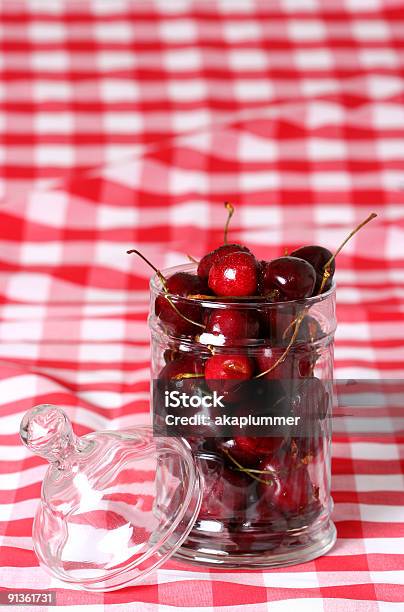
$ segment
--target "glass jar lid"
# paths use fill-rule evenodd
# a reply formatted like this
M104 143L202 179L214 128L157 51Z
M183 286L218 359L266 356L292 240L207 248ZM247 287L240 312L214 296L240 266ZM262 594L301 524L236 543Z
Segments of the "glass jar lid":
M43 404L35 407L24 415L20 430L21 439L30 450L48 460L50 464L43 481L41 499L33 524L33 541L35 551L42 566L55 577L90 591L108 591L139 583L174 554L184 541L194 525L201 504L202 490L198 465L187 442L180 438L155 438L150 427L138 427L117 431L99 431L76 438L66 413L56 406Z

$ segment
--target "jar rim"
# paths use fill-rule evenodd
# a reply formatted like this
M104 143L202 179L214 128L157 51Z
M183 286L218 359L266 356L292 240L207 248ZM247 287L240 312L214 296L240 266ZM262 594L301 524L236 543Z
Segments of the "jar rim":
M281 308L291 304L295 304L311 306L324 301L333 296L336 291L336 282L334 280L329 290L321 294L310 297L297 300L292 300L280 302L273 302L262 300L248 301L235 298L228 298L228 301L224 300L213 300L206 298L190 298L173 294L170 296L186 304L186 302L198 304L207 308L215 308L220 309L232 307L243 308L247 309L260 307L271 308ZM196 272L197 266L194 262L165 268L160 271L162 275L168 277L178 272L187 272L189 273ZM161 281L156 273L150 280L150 288L152 293L163 294Z

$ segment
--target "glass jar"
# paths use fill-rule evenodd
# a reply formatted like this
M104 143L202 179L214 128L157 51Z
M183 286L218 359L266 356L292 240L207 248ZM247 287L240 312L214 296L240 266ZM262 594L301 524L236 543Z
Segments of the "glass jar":
M203 499L197 520L188 537L175 556L190 562L227 567L277 567L304 562L322 555L332 547L336 538L335 526L331 520L332 502L330 487L333 344L335 328L335 285L326 293L302 301L269 303L258 297L252 299L167 296L160 276L155 276L151 282L151 308L149 320L152 340L152 400L153 422L156 435L185 437L191 446L199 469L203 476ZM213 358L235 372L224 380L220 368L206 380L205 374L216 370L206 365ZM162 271L165 278L177 273L196 273L196 265L189 264ZM211 318L222 320L222 329L231 329L228 336L218 332ZM247 364L251 371L240 375L237 363ZM174 402L167 401L173 389L178 392ZM203 397L211 398L206 406L200 401ZM222 399L214 403L214 393ZM242 427L241 417L248 420ZM192 405L188 399L197 396Z

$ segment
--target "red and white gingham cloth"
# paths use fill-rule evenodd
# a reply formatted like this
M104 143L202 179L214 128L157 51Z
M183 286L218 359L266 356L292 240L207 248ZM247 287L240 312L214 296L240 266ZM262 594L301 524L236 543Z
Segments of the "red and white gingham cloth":
M146 421L149 410L148 268L124 252L135 245L160 267L182 263L187 252L197 257L221 243L225 199L237 205L231 229L231 240L246 242L260 258L270 258L301 244L320 243L334 249L353 227L372 210L380 214L338 257L338 331L336 341L336 377L404 378L404 2L396 0L224 0L218 2L179 0L141 1L8 0L0 4L0 163L1 167L0 246L0 588L57 589L57 602L68 610L205 611L399 612L404 608L404 428L387 438L335 438L333 466L334 517L340 538L330 554L307 564L279 570L239 572L202 569L173 562L158 571L158 582L107 594L83 594L49 578L38 566L30 539L32 520L46 466L21 446L17 432L22 413L36 403L53 402L67 409L78 434L101 428L116 428Z

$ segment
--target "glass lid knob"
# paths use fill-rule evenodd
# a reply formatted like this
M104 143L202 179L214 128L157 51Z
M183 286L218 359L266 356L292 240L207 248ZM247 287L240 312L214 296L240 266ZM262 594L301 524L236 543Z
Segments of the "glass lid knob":
M78 439L73 432L71 423L64 411L58 407L50 404L41 404L28 411L23 418L20 427L20 436L24 444L34 453L42 457L50 462L62 462L73 451L79 447Z

